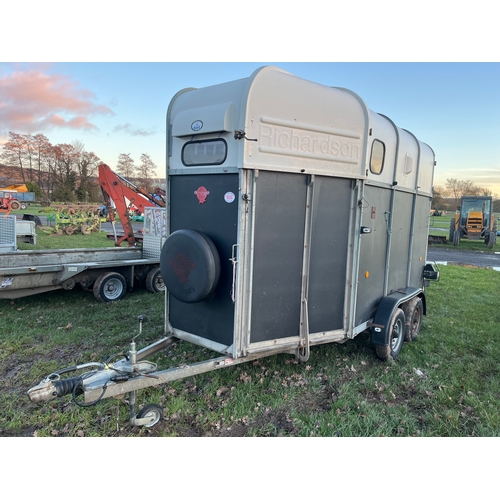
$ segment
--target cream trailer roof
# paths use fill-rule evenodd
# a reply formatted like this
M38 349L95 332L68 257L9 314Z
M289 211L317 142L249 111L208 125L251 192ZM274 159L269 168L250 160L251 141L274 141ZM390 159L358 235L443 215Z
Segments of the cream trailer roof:
M219 137L227 141L227 155L220 168L242 168L296 172L355 178L372 178L376 182L391 185L397 178L402 186L412 189L416 187L419 161L421 156L430 161L427 169L430 173L420 173L427 191L432 187L433 151L409 133L397 128L389 119L369 110L362 99L350 90L326 86L302 79L278 68L270 66L258 69L248 78L200 89L187 89L177 94L172 100L167 118L171 131L168 148L170 172L186 168L181 161L181 150L186 142ZM371 175L369 166L372 143L379 130L385 145L386 157L383 173Z

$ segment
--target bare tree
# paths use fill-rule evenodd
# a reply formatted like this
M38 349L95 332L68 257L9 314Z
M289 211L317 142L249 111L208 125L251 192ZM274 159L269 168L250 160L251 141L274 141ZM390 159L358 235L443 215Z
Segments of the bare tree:
M147 190L151 191L152 185L152 179L155 175L157 166L153 162L148 154L143 153L140 158L141 162L137 170L138 182L139 186Z
M125 154L123 153L119 155L119 159L116 168L117 172L122 176L129 180L136 176L135 175L136 168L133 160L129 154Z
M25 184L26 181L25 171L24 169L27 162L27 158L25 144L25 136L13 132L9 132L9 139L3 146L3 151L0 158L6 165L11 166L20 167L22 179Z
M76 190L77 198L81 201L97 201L100 190L98 188L98 184L95 180L97 173L98 165L102 162L95 153L82 150L79 155L76 163L77 167L79 184Z
M48 138L42 134L37 134L33 136L34 157L38 172L37 175L38 179L36 184L43 188L45 179L49 182L50 173L48 160L51 156L53 147Z

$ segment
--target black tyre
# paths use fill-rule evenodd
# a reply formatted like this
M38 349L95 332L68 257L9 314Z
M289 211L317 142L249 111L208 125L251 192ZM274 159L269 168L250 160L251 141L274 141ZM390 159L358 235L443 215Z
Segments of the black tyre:
M153 426L161 420L163 419L163 412L162 408L158 405L154 404L150 404L145 406L141 409L137 415L137 418L150 418L151 422L143 426L148 428Z
M399 354L402 348L404 342L406 321L404 312L399 308L397 308L394 313L389 324L389 331L388 346L376 345L376 354L379 359L386 361L390 358L395 359Z
M459 229L454 231L453 240L453 246L458 246L460 241L460 231Z
M204 234L193 230L178 230L171 234L164 243L161 253L160 264L162 277L167 289L174 297L183 302L190 303L201 302L215 291L220 277L220 260L218 252L212 240Z
M405 342L410 342L416 339L420 331L422 323L423 313L423 305L422 301L419 297L415 297L407 302L401 305L401 309L402 309L405 315L405 336L404 338Z
M19 202L15 200L13 200L12 202L11 200L10 206L11 210L19 210L21 206Z
M492 230L489 232L489 236L486 243L488 249L492 249L495 245L496 244L498 228L498 224L496 220L495 221Z
M21 209L23 209L23 210L27 208L27 205L23 203L21 203Z
M119 300L123 298L127 291L127 284L125 278L120 273L114 272L110 272L100 276L95 282L93 288L94 297L101 302L110 302Z
M152 293L156 293L165 291L166 287L162 277L160 268L157 267L150 270L147 275L145 283L148 291Z

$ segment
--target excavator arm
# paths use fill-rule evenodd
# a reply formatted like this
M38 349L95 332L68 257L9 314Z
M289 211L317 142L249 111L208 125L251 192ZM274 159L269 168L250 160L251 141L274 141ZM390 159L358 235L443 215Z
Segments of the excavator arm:
M119 215L121 224L123 227L125 235L116 241L115 245L118 246L124 241L128 241L129 246L135 246L135 239L132 225L129 214L132 206L136 207L143 214L145 207L165 207L165 199L161 194L161 190L157 190L154 195L141 188L136 186L131 182L112 171L109 166L102 163L99 167L99 181L110 216L110 220L114 222L114 208Z

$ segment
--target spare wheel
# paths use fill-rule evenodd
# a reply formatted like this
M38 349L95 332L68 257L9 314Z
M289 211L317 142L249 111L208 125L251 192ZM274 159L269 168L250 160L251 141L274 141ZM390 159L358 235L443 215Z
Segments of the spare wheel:
M183 229L174 232L168 237L162 248L160 262L161 273L164 282L169 292L180 301L188 303L194 303L202 301L214 292L220 278L220 260L218 252L212 240L206 235L198 231Z

